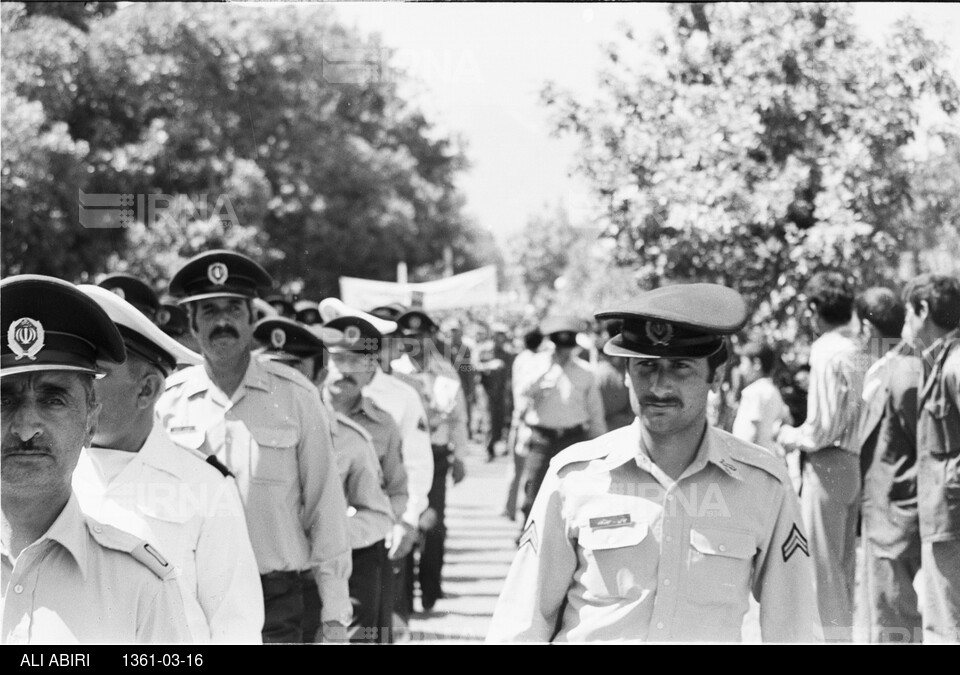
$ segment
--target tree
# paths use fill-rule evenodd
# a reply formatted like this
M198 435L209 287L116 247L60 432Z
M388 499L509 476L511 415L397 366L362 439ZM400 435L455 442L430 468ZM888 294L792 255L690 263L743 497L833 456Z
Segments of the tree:
M753 309L752 327L766 335L792 340L796 331L794 300L808 277L824 266L847 270L859 285L896 282L900 252L917 249L925 225L911 219L915 188L910 179L918 166L907 150L918 131L921 100L931 99L947 117L955 117L959 101L957 86L944 68L944 48L927 39L916 26L904 21L883 47L859 39L847 5L810 3L671 4L672 34L656 38L653 52L646 59L633 32L626 29L623 41L607 47L608 64L600 79L602 99L586 104L550 84L542 97L555 114L556 131L579 136L582 151L579 168L592 184L605 236L613 241L615 261L637 271L638 288L697 280L723 283L741 290Z
M77 145L79 172L59 185L66 201L60 229L75 231L76 244L49 261L37 260L32 236L44 236L44 226L4 217L4 273L34 271L44 265L70 278L119 267L138 271L160 286L183 259L220 241L257 256L278 281L317 297L336 294L339 275L391 279L400 260L424 271L443 257L444 246L453 245L456 272L484 263L491 250L475 245L482 237L464 216L455 180L467 163L457 140L438 136L430 121L400 98L386 51L376 42L340 27L329 7L294 5L281 8L158 3L128 5L74 28L63 22L77 16L20 16L3 35L4 66L14 63L10 93L42 104L45 118L37 123L42 131L56 127ZM124 230L83 230L78 221L77 191L144 196L163 207L159 214L137 208L136 224ZM50 210L34 191L18 195L17 208L46 217ZM212 203L222 207L212 214L201 206Z

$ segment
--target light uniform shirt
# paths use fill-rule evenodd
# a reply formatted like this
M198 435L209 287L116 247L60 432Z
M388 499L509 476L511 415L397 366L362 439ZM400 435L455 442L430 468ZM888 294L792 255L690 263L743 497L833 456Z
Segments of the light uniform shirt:
M108 525L99 524L82 513L75 495L71 496L64 509L44 535L27 547L14 560L9 549L10 532L5 524L2 534L2 639L4 644L151 644L190 643L190 637L180 592L175 579L175 568L142 540Z
M370 436L365 430L344 415L330 410L336 421L334 428L334 444L338 467L347 502L348 526L351 549L365 548L385 539L391 531L394 520L390 503L382 488L382 474Z
M363 389L363 393L393 418L400 430L402 458L407 473L408 501L402 520L413 528L418 528L420 515L428 508L428 494L432 485L434 466L426 413L418 392L409 385L377 369L370 383Z
M242 504L235 483L198 457L175 445L161 426L156 424L138 453L90 447L81 453L73 478L73 486L84 512L101 522L113 525L148 541L176 566L188 622L194 643L261 644L264 618L263 596L256 560L250 543Z
M401 441L399 428L391 416L366 396L360 396L352 409L345 413L348 418L360 426L370 435L382 473L383 482L382 487L389 499L396 522L401 520L406 510L408 501L408 481L401 451Z
M457 458L463 459L467 448L469 435L467 424L466 402L458 374L448 362L439 357L427 359L426 368L422 369L405 354L391 363L392 371L398 375L406 377L415 384L426 402L428 423L430 427L430 441L433 446L448 446Z
M827 448L835 447L859 455L857 433L863 378L866 368L863 362L864 356L849 334L849 328L827 332L811 344L810 359L810 371L807 418L800 427L783 427L779 441L785 445L797 445L803 452L812 452Z
M585 427L589 438L596 437L607 432L602 400L597 379L590 366L575 358L571 358L563 366L553 361L551 352L537 354L520 389L523 420L527 425L563 429L581 425Z
M787 421L789 413L778 389L770 377L762 377L743 389L731 431L736 437L759 445L779 455L784 452L775 441L775 431L778 422Z
M207 455L214 454L236 477L260 574L278 571L314 570L323 606L323 621L341 620L352 615L348 586L352 563L346 520L346 503L336 463L329 419L314 385L288 365L251 357L244 379L230 398L211 381L203 365L188 367L167 378L167 389L157 405L157 413L175 443Z
M718 429L709 427L694 460L675 483L640 450L640 424L635 423L567 449L554 458L533 506L495 610L487 638L491 642L516 641L739 641L751 590L760 604L760 624L764 641L818 641L822 636L813 585L813 572L796 497L780 460Z

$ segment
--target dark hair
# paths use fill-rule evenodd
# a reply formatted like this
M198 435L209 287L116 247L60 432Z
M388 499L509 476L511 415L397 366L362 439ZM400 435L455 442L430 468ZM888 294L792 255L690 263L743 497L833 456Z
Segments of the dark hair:
M842 273L834 271L822 271L815 274L808 282L804 289L804 293L807 297L808 301L813 304L820 318L832 325L841 325L847 323L852 317L854 298L854 293L851 285Z
M773 372L779 357L778 351L770 345L752 342L746 345L742 351L742 355L752 360L758 360L761 368L761 372L766 376Z
M903 299L905 303L910 303L915 313L919 313L921 309L921 302L926 301L928 305L930 318L935 325L943 329L951 330L960 325L960 280L953 276L933 274L923 274L909 281L903 293Z
M901 334L905 317L905 306L893 291L884 287L871 287L857 296L855 300L855 308L860 319L868 321L880 331L882 337L893 338L898 338Z
M544 338L543 334L541 333L539 329L535 328L524 335L523 339L525 348L531 351L536 351L540 346Z

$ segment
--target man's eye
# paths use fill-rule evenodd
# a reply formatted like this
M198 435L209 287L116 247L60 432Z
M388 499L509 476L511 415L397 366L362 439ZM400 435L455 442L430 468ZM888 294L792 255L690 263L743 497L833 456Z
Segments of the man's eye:
M42 404L54 407L59 407L65 404L65 401L61 397L55 396L50 396L40 399Z

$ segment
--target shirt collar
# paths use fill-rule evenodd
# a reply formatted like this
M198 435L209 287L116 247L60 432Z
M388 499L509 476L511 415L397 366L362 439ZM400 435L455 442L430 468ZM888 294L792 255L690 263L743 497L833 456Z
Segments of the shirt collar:
M269 375L255 354L251 354L246 372L238 390L245 388L256 388L266 391L270 391ZM205 364L191 366L192 370L184 386L185 395L189 397L209 390L214 385L206 369Z
M677 482L700 471L709 463L716 465L721 471L738 480L743 480L740 470L732 460L727 445L712 426L708 424L694 459L681 475ZM638 417L630 428L631 443L629 448L625 445L611 453L608 457L608 461L614 461L616 466L622 464L629 459L634 459L639 468L649 473L652 468L653 460L640 450L640 421Z
M57 543L67 550L75 561L84 580L86 579L87 544L87 526L76 495L72 490L70 498L58 516L45 533L29 546L34 546L48 539ZM9 531L5 524L3 535L3 554L12 559L8 547Z
M960 328L955 328L937 340L929 347L923 351L923 358L928 363L934 363L951 342L960 339Z

